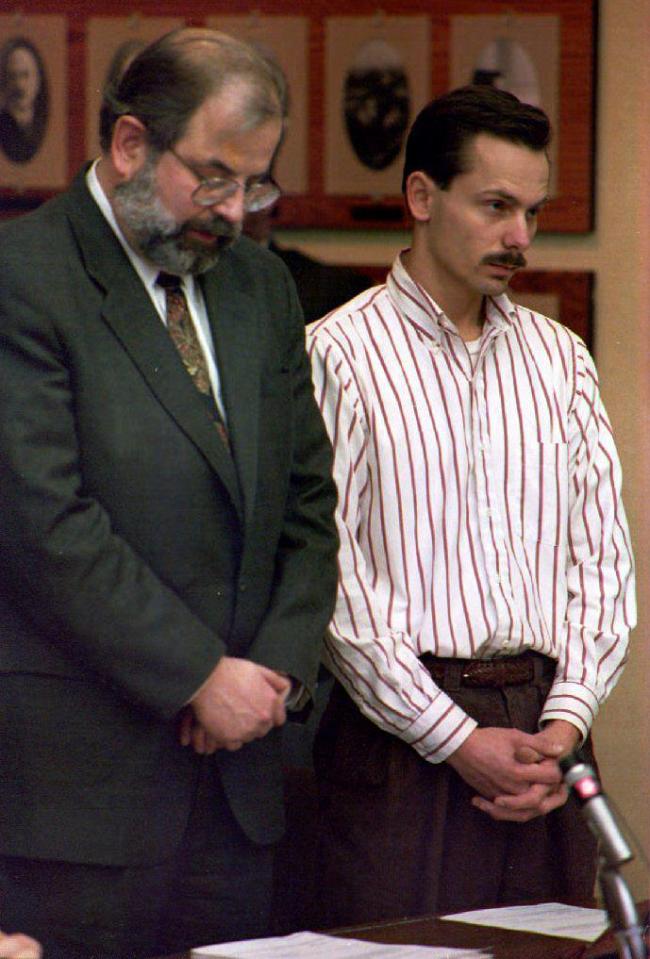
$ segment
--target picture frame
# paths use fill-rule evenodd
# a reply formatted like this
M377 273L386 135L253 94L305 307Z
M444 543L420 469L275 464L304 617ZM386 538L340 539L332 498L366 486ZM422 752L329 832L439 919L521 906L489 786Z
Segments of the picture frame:
M325 196L354 196L365 192L372 198L399 196L405 142L410 122L429 99L430 81L428 18L423 15L388 15L382 10L369 17L346 16L328 17L325 22L325 139L323 186Z
M557 132L559 120L560 48L560 17L556 14L548 13L544 7L544 13L520 15L511 12L496 15L492 13L452 16L450 20L449 73L449 85L453 88L472 83L494 86L512 93L524 102L544 109L549 118L553 130ZM559 139L556 135L551 141L549 152L551 174L550 198L558 197L558 163Z
M0 15L0 201L3 206L13 203L29 207L46 193L62 189L67 185L68 167L68 130L67 97L68 86L67 49L67 19L61 15L28 15L18 12Z
M515 274L510 284L509 295L513 301L557 320L578 335L585 343L588 349L593 352L595 345L593 322L594 309L593 302L595 275L592 271L564 270L523 270Z

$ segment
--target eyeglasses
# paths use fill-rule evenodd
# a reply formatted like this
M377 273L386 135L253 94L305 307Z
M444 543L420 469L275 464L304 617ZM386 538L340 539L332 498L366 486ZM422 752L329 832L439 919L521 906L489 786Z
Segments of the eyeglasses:
M265 209L273 204L282 195L279 187L270 177L244 185L231 177L203 177L170 146L169 150L184 167L190 171L199 183L191 195L192 201L200 206L206 207L223 202L233 196L241 188L243 192L243 204L246 212L255 212Z

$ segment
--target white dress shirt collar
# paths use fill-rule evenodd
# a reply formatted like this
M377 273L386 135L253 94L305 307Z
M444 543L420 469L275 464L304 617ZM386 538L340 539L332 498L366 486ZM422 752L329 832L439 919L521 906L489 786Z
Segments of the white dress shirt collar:
M386 282L387 289L399 312L424 333L440 343L444 329L456 331L456 327L426 290L409 274L402 260L403 250L395 259ZM493 297L485 297L486 327L504 330L510 327L515 320L516 315L515 308L506 293Z

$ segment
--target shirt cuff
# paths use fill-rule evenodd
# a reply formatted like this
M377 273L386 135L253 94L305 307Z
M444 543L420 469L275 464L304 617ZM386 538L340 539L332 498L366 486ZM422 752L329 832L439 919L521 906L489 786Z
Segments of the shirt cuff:
M540 717L540 726L554 719L561 719L572 723L580 733L582 742L586 738L599 711L599 703L593 692L582 684L569 682L558 682L553 685L548 695Z
M299 681L293 677L288 677L291 682L291 688L285 699L285 707L288 712L297 712L302 710L308 704L311 697L308 689Z
M439 763L444 761L458 749L478 724L471 718L448 696L441 691L432 704L405 730L399 736L409 744L426 760L432 763Z

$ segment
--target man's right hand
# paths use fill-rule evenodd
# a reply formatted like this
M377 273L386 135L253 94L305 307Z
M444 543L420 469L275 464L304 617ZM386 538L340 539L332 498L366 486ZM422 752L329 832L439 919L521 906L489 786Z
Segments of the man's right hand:
M479 727L474 730L464 742L447 760L460 776L484 798L491 800L498 796L523 794L535 783L555 788L563 780L557 762L548 760L540 750L537 736L513 728ZM538 761L533 761L533 756L538 756Z
M0 930L0 959L41 959L42 951L39 943L26 935L15 933L11 935L4 934Z
M232 751L253 740L264 736L275 726L281 726L286 720L285 699L290 689L290 681L273 670L245 659L224 656L190 702L198 723L219 747Z

